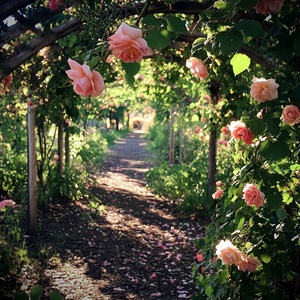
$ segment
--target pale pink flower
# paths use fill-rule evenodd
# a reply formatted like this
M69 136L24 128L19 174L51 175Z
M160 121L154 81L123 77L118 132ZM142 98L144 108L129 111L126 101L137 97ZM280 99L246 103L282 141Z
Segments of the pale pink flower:
M6 207L14 207L16 203L12 200L8 199L10 200L4 200L0 202L0 210Z
M277 89L280 85L276 83L274 79L256 78L256 77L252 79L252 84L250 87L250 94L255 100L259 102L263 102L276 99L278 97L278 93Z
M236 264L238 268L238 269L244 272L248 271L249 272L254 272L260 264L260 262L257 258L250 256L245 255L247 254L242 253L242 260L240 263Z
M216 200L217 199L221 198L224 194L223 190L221 189L217 190L212 196L212 198Z
M40 105L44 105L44 100L42 99L40 99L39 103Z
M66 120L65 118L65 123L68 124L70 123L70 119L68 117Z
M52 160L51 163L52 165L56 165L57 163L57 161L56 160Z
M267 14L274 13L274 14L279 12L282 7L284 3L284 0L259 0L256 5L255 8L255 9L257 13L266 15Z
M66 71L69 78L73 80L73 88L76 93L85 97L91 96L96 97L98 96L104 91L105 87L104 81L100 73L95 70L91 71L89 66L85 64L81 65L77 62L71 59L68 59L68 62L71 69Z
M246 184L243 189L243 198L249 207L250 206L254 205L258 208L263 205L264 205L265 201L264 200L265 194L258 189L254 184Z
M240 264L242 261L242 257L241 253L238 249L238 248L233 245L229 240L221 240L217 246L216 244L216 253L218 257L218 258L222 260L222 264L230 264L228 265L235 264Z
M114 56L120 59L124 62L128 63L137 62L141 62L144 56L148 56L152 54L152 50L149 47L145 39L142 38L142 29L134 28L128 25L123 21L120 26L114 34L108 38L109 50L111 50Z
M151 276L152 279L155 279L157 277L156 273L152 273Z
M216 183L216 187L221 187L222 183L222 181L217 181Z
M59 159L59 155L55 154L53 157L53 159L57 161Z
M243 141L246 145L250 145L252 142L254 138L254 137L251 131L246 126L242 121L232 121L229 126L229 129L232 135L236 140L239 138L243 140Z
M206 67L201 60L198 59L194 57L190 57L187 61L186 59L186 65L194 75L204 81L205 81L208 75L208 71Z
M300 112L298 107L294 105L289 105L285 106L282 112L282 115L283 123L287 124L292 125L299 123L300 123Z

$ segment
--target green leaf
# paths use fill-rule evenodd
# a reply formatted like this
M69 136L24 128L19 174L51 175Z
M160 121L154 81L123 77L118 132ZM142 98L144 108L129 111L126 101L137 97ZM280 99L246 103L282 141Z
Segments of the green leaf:
M209 298L211 296L213 292L213 288L209 285L207 285L205 289L205 293Z
M283 208L279 208L276 212L277 218L281 221L283 221L287 215L287 213Z
M205 37L202 37L198 38L193 42L191 52L193 55L196 51L201 50L204 48L204 44L206 40L206 38Z
M32 288L30 292L30 296L31 300L39 300L42 294L42 287L40 286L36 286Z
M132 86L134 82L134 75L135 75L139 72L140 68L140 64L136 62L131 63L127 63L121 62L122 68L125 70L126 74L125 76L128 83L128 84Z
M214 8L221 9L222 9L226 8L226 4L223 0L219 0L214 3Z
M259 37L263 35L264 33L263 29L260 22L253 20L242 20L235 24L234 28L243 32L244 32L245 35L252 37Z
M92 58L89 63L90 68L93 69L94 69L96 65L97 65L100 60L100 57L99 56L96 56L92 57Z
M50 300L63 300L63 297L58 290L54 289L54 291L53 289L50 295Z
M247 123L247 125L250 129L253 135L256 136L257 136L263 133L266 128L266 126L265 122L261 119L254 118L256 119L254 120L252 119L251 121Z
M158 31L157 29L153 28L148 33L147 37L145 38L150 48L156 48L159 50L161 50L166 47L171 43L171 39L165 31Z
M166 21L162 18L156 18L153 14L149 14L145 16L142 21L143 24L151 26L155 26L159 27L162 26L166 26Z
M29 297L27 293L17 293L15 294L13 299L16 300L29 300Z
M196 114L194 114L191 119L192 122L199 122L199 116Z
M237 228L239 230L241 230L245 222L245 217L242 216L239 221Z
M235 76L241 73L247 69L250 65L251 60L250 59L247 55L239 53L236 53L232 58L230 61L230 63L233 67L233 71Z
M172 16L167 19L167 30L171 32L180 33L184 34L187 33L186 23L180 18L173 16Z
M266 254L261 254L260 257L261 260L267 264L271 261L271 256L270 255L265 253Z
M287 144L283 141L279 141L273 142L266 141L261 144L260 155L270 161L278 162L282 160L287 158L290 154L289 148Z
M239 2L240 8L244 10L248 10L254 7L256 6L254 5L256 5L258 1L256 0L240 0Z
M229 31L226 31L218 33L215 40L217 46L219 46L221 51L224 55L229 55L239 50L243 43L243 37L241 33L237 30L233 28Z

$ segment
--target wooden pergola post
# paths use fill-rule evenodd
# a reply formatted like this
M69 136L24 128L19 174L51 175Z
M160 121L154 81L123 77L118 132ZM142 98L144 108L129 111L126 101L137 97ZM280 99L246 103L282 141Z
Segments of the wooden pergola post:
M175 112L174 108L171 108L170 113L170 133L169 150L169 166L170 166L174 165L175 147L175 135L174 128L175 116Z
M37 200L36 196L37 186L37 182L36 178L37 174L36 149L35 123L35 109L33 104L30 101L27 108L27 115L28 137L28 195L29 217L29 234L33 235L36 234L37 228Z

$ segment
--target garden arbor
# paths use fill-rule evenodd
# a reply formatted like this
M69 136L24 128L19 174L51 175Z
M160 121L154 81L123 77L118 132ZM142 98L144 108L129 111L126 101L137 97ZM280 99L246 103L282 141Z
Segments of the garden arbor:
M2 95L11 91L7 81L11 73L16 85L24 89L29 82L31 96L37 98L51 96L53 116L66 113L77 115L75 95L68 87L65 71L68 67L66 60L71 57L88 64L90 68L99 70L107 83L120 79L119 73L123 74L129 84L134 87L136 76L140 70L139 62L114 61L106 64L106 60L111 53L107 42L122 21L143 29L146 41L153 50L153 65L165 86L164 92L160 91L162 102L155 105L168 113L172 107L184 103L187 108L186 113L196 124L204 115L208 121L207 127L210 133L210 171L208 175L209 197L214 188L216 141L220 134L219 129L233 121L239 121L239 132L233 125L229 128L233 136L231 142L234 171L227 183L223 202L215 202L216 212L214 220L209 226L205 243L199 241L199 247L208 258L194 269L200 289L199 300L203 294L213 299L268 295L284 299L297 293L297 283L299 279L299 263L294 254L299 254L299 175L300 167L298 126L300 121L299 105L300 97L299 75L300 63L299 3L295 0L187 1L69 1L53 1L59 5L52 10L48 8L49 1L15 1L0 2L0 17L2 21L14 15L15 24L1 23L1 48L0 79L4 79ZM231 263L229 268L211 262L215 246L219 239L230 239L248 254L259 259L262 265L253 276L242 272L248 269L238 263L238 268ZM196 56L208 68L209 74L205 82L186 74L189 70L182 71L189 56ZM243 193L248 183L258 186L267 200L253 209ZM233 288L219 290L216 285L225 283L228 278ZM38 121L37 126L45 127L45 113ZM54 122L62 121L60 117L48 120ZM272 88L272 96L268 98L270 84ZM192 99L188 105L182 99ZM256 96L261 92L265 98ZM204 97L209 100L203 105ZM60 101L67 98L66 104ZM209 271L203 272L200 266ZM215 274L210 276L212 268ZM45 90L37 82L41 82ZM244 255L242 261L247 262Z

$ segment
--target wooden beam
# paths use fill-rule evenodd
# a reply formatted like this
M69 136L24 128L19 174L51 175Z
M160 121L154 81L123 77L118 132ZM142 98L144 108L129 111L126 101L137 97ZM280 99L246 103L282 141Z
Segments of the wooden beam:
M12 15L17 11L20 9L25 7L30 4L35 2L36 1L28 0L2 0L0 3L0 21L2 21L4 20L8 17Z
M17 54L12 56L5 60L1 66L0 73L0 80L2 79L16 68L20 66L20 65L24 63L33 56L40 50L56 41L61 38L81 29L84 22L79 18L75 18L53 29L50 33L35 40L28 44L27 49Z

